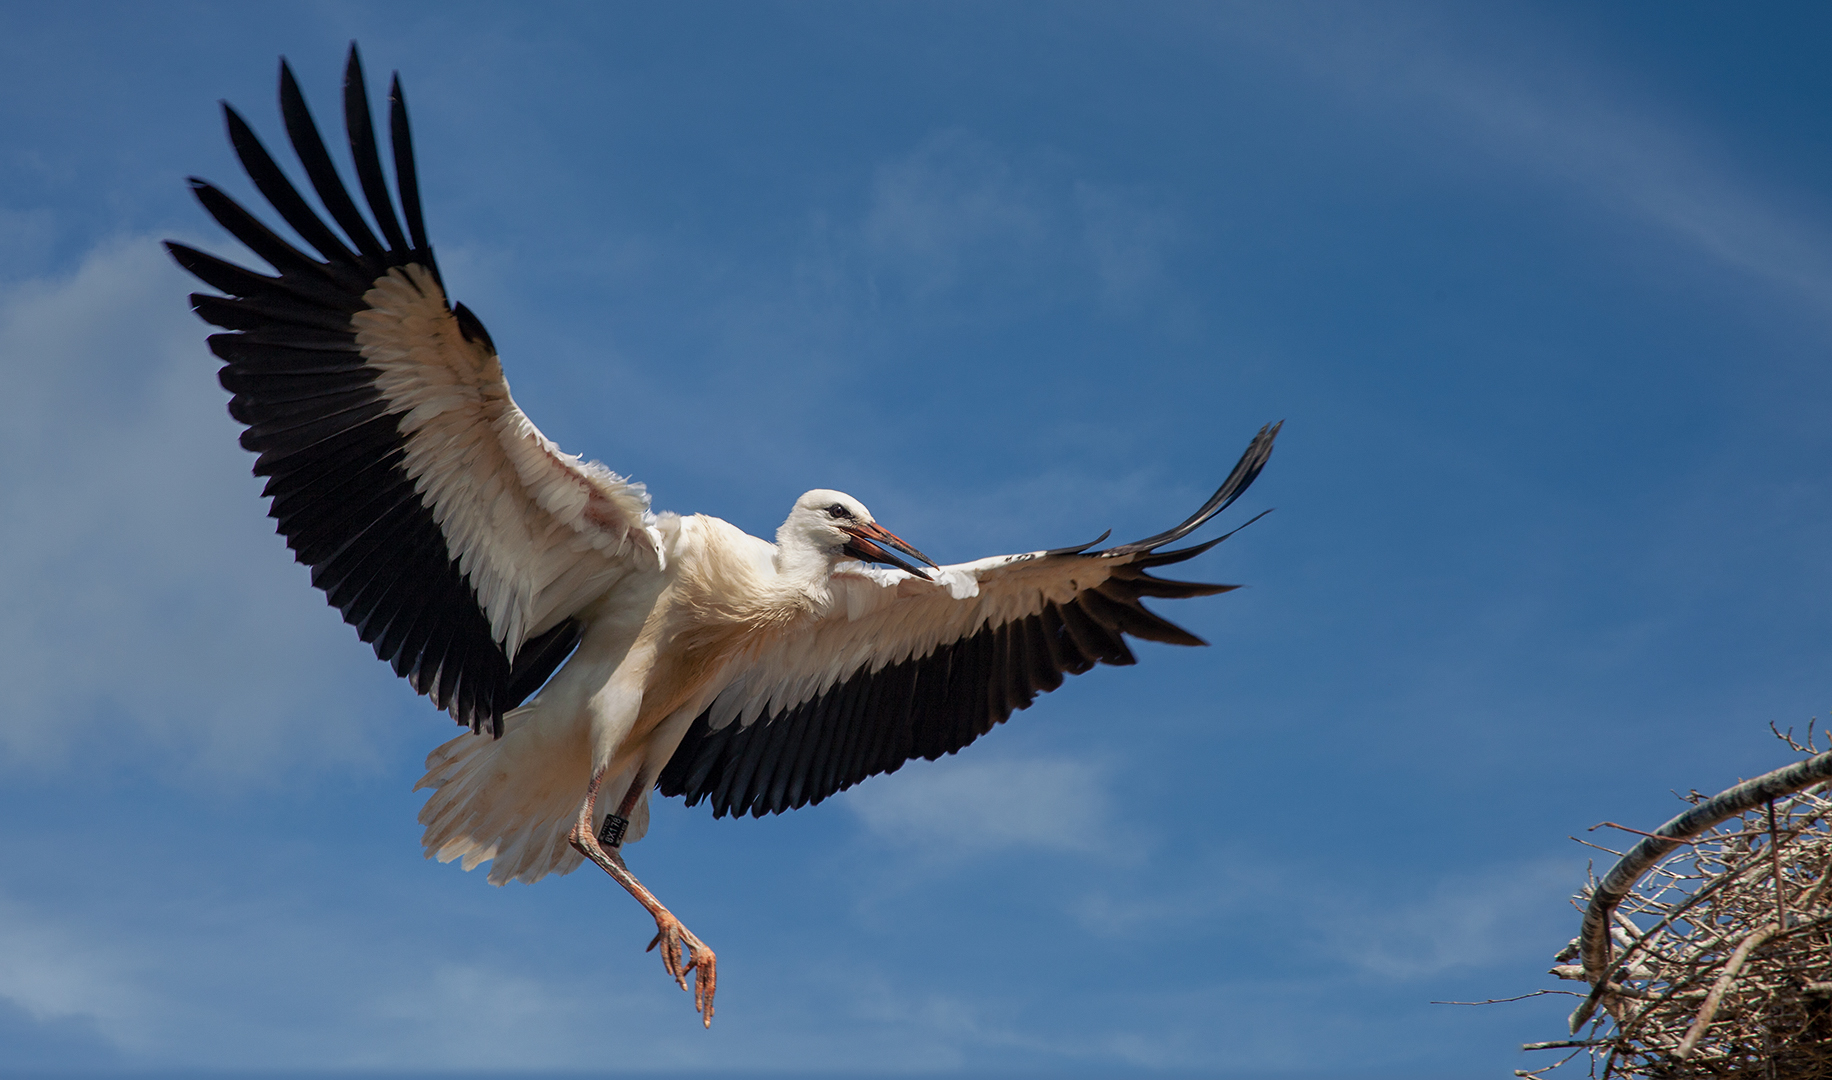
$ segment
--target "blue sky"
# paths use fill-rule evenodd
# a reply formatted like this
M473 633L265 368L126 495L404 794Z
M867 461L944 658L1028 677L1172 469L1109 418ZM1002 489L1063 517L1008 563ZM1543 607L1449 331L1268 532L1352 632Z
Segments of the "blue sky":
M236 5L0 6L0 713L0 1062L45 1069L550 1069L1413 1077L1507 1075L1523 1041L1557 1037L1567 998L1475 1009L1429 1004L1528 992L1570 933L1588 852L1566 838L1605 818L1652 828L1676 809L1670 789L1714 790L1782 762L1767 724L1800 725L1826 706L1832 429L1832 80L1823 7L1683 4L877 5ZM1215 647L1139 646L1140 665L1084 675L967 750L778 819L732 822L664 801L632 865L721 956L720 1015L708 1034L642 947L653 928L601 874L502 888L420 857L413 780L452 727L358 645L272 533L164 237L233 252L183 189L194 173L247 195L213 103L226 97L276 142L275 59L285 53L327 122L349 39L360 40L373 81L400 69L413 108L428 222L451 290L489 325L521 405L557 441L649 483L659 508L713 513L767 536L803 489L838 486L940 561L1160 530L1201 502L1260 423L1287 420L1277 453L1241 508L1278 511L1191 566L1190 577L1252 587L1163 609Z

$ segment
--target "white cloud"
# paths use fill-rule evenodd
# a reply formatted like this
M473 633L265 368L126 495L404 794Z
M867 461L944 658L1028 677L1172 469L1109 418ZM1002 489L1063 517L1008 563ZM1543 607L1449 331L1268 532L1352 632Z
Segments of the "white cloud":
M1146 197L1083 181L1074 184L1074 199L1080 214L1086 243L1100 285L1103 304L1118 312L1132 312L1170 287L1163 266L1166 253L1178 237L1178 222L1172 214L1151 205Z
M342 1065L427 1068L513 1068L577 1066L592 1063L590 1048L575 1037L608 1015L628 1017L647 1015L653 1025L687 1012L686 1006L664 994L640 993L617 998L600 987L532 977L525 973L474 963L439 963L403 986L395 970L380 974L395 985L360 996L347 1023L371 1030L371 1038L350 1046L333 1060ZM654 1050L633 1038L625 1040L626 1053L635 1057ZM660 963L655 963L655 979L661 982Z
M24 283L0 294L0 367L7 381L0 412L0 681L9 688L0 736L11 760L52 761L92 735L135 755L149 743L178 750L190 768L223 775L252 775L286 760L367 759L361 710L326 673L361 654L273 533L213 375L217 365L202 343L207 330L185 308L191 284L147 237L104 245L67 278Z
M1106 938L1148 940L1168 934L1205 935L1226 924L1250 923L1339 970L1380 982L1416 980L1458 970L1525 962L1531 967L1563 943L1576 920L1567 899L1583 881L1582 864L1560 859L1515 860L1465 872L1396 875L1404 890L1356 865L1310 865L1301 851L1282 859L1244 845L1186 855L1164 875L1094 882L1069 908L1085 930Z
M1212 852L1200 856L1204 865L1198 874L1180 880L1143 883L1124 877L1114 880L1097 877L1070 906L1070 911L1085 931L1109 938L1152 938L1169 932L1198 933L1236 917L1263 919L1266 913L1255 910L1267 897L1291 895L1293 877L1288 868L1242 849L1228 851L1224 857Z
M147 1003L144 994L133 985L132 965L111 944L77 931L31 908L0 895L0 998L11 1002L39 1022L75 1019L89 1022L125 1041L134 1041Z
M1629 100L1633 91L1617 85L1573 43L1552 32L1517 24L1510 46L1514 54L1533 57L1531 65L1481 57L1448 20L1364 13L1332 5L1327 19L1309 18L1304 9L1282 8L1269 18L1229 26L1281 51L1300 69L1366 107L1402 107L1410 124L1424 120L1507 168L1535 173L1612 212L1638 219L1727 266L1788 288L1821 311L1832 298L1832 233L1808 212L1786 208L1780 193L1757 190L1711 133Z
M1519 957L1534 959L1536 948L1548 958L1564 942L1562 926L1575 929L1576 915L1565 901L1583 880L1570 861L1552 859L1500 865L1474 875L1442 877L1410 899L1395 901L1371 895L1365 890L1343 889L1320 907L1316 923L1324 931L1314 945L1370 975L1395 979L1417 978L1460 969L1480 967Z
M1060 229L1046 195L1020 174L992 147L960 130L936 134L906 157L879 167L870 208L861 228L863 243L877 273L899 275L919 297L952 289L965 270L990 266L1020 266L1034 259Z
M859 217L839 220L818 211L796 275L805 297L837 304L912 305L932 316L938 310L1000 320L1048 305L1096 300L1108 314L1131 317L1176 295L1164 268L1165 254L1178 242L1177 219L1144 189L1125 189L1074 176L1074 163L1046 148L1003 146L959 128L934 133L904 153L879 163Z
M1077 1054L1057 1040L1025 1029L1015 1022L1015 1009L1009 1000L907 990L878 977L869 977L831 988L849 1001L852 1018L860 1027L877 1028L906 1045L897 1060L901 1071L957 1069L965 1062L967 1047L1015 1048L1052 1057Z
M878 778L847 793L842 799L872 834L886 841L939 853L981 854L1023 848L1072 853L1097 852L1117 839L1104 771L1090 763L1070 759L992 760L949 757L933 763L917 762L891 776Z
M164 920L118 910L110 897L58 916L0 895L0 1000L10 1001L39 1023L79 1020L103 1043L140 1066L269 1067L280 1060L315 1068L553 1068L593 1064L591 1047L574 1036L602 1016L642 1017L647 1031L687 1009L644 979L640 991L619 995L569 972L545 977L478 958L489 941L395 940L379 936L374 926L282 900L234 902ZM666 1043L625 1039L628 1059L666 1060Z

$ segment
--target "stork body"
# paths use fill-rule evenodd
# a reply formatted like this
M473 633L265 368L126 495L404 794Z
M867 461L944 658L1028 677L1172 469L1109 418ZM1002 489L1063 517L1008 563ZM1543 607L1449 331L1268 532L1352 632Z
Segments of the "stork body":
M450 303L424 231L405 105L396 79L388 114L400 215L383 170L355 48L346 71L344 116L367 219L339 178L290 72L282 64L281 105L289 136L335 230L308 205L239 116L225 106L232 143L263 197L318 255L300 251L208 183L191 181L204 208L278 272L263 275L179 244L167 245L179 263L225 295L194 294L197 313L229 331L209 338L232 402L282 534L332 603L386 662L469 730L429 754L421 819L427 855L473 867L488 860L493 884L568 872L590 858L633 894L655 918L665 966L711 1024L716 958L629 872L619 849L646 832L649 791L711 804L714 815L774 813L807 805L910 760L950 754L1095 663L1134 663L1123 635L1190 646L1203 642L1145 609L1141 599L1204 596L1233 587L1156 579L1147 569L1190 558L1224 540L1164 551L1224 509L1258 476L1278 429L1262 429L1215 495L1180 526L1139 542L1095 551L1091 544L938 567L845 494L819 488L798 498L772 544L711 516L654 514L643 486L557 449L514 404L489 333L463 305Z

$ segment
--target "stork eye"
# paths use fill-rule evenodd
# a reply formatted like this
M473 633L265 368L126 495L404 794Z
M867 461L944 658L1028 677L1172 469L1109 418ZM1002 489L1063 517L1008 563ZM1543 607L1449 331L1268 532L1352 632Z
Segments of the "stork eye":
M835 503L826 509L832 519L848 519L853 516L843 505Z

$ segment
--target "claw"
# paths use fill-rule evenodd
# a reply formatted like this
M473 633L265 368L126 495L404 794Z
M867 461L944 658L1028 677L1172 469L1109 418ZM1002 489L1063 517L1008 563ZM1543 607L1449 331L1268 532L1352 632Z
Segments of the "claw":
M713 998L716 991L716 956L708 947L676 920L658 921L658 931L648 948L653 951L660 944L666 972L684 991L688 990L687 977L692 974L695 1010L703 1015L704 1025L709 1028L713 1012Z
M695 978L695 1007L703 1016L703 1024L705 1028L710 1029L714 1013L714 995L716 991L716 956L702 945L700 953L696 954L694 964L698 968Z
M645 948L646 953L661 947L665 970L683 991L688 990L687 979L691 973L694 980L693 993L696 1012L702 1014L704 1026L710 1029L716 985L716 957L710 949L679 922L629 871L619 851L605 851L590 827L592 801L589 794L578 821L568 838L574 847L594 862L635 897L656 918L657 932ZM597 790L594 778L592 793Z

